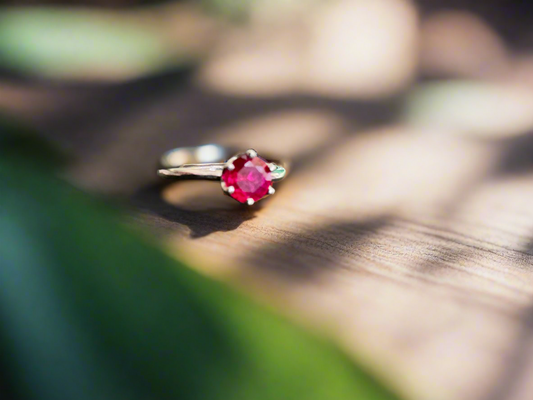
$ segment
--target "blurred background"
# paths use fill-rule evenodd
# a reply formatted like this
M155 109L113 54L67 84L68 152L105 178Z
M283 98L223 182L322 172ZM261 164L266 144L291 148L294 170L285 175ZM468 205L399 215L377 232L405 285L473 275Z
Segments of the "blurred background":
M73 1L4 0L0 9L0 115L55 146L68 160L59 173L72 185L123 209L122 221L200 272L244 290L249 296L313 330L323 332L405 398L435 400L530 399L533 392L532 306L533 176L533 4L516 0L231 0L153 1L115 0ZM172 148L208 143L226 144L290 158L294 168L275 196L253 209L243 209L207 181L162 187L154 174L160 154Z
M311 158L316 149L334 146L356 130L385 126L421 127L502 143L527 133L533 123L530 111L531 58L528 52L532 34L529 30L529 6L521 2L409 1L386 0L337 2L276 0L141 2L125 1L77 2L8 1L1 14L0 39L2 78L0 102L3 112L33 126L76 158L71 170L76 184L102 192L117 194L130 193L153 180L151 167L162 152L173 146L216 141L261 145L285 152L293 158Z

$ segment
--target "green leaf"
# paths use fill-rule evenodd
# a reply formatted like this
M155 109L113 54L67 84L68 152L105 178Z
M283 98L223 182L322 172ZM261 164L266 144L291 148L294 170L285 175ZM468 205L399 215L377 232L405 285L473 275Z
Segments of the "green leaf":
M0 158L0 353L8 375L0 381L10 381L17 398L32 400L126 400L166 399L275 400L286 399L327 400L360 399L379 400L396 399L329 342L303 331L230 289L197 273L169 257L121 224L117 211L95 201L49 174L20 162L18 157Z
M170 65L183 64L190 64L191 60L187 51L175 43L170 43L156 25L143 22L143 20L128 18L126 14L80 9L40 8L1 9L0 18L0 60L3 65L24 73L53 78L85 79L89 78L114 79L125 79L164 69Z
M212 11L219 15L230 18L235 19L243 19L247 17L249 13L251 8L255 4L260 0L202 0L202 3L207 9Z
M252 13L256 12L282 17L291 10L297 8L308 8L324 2L324 0L200 0L205 8L221 16L234 20L246 20Z

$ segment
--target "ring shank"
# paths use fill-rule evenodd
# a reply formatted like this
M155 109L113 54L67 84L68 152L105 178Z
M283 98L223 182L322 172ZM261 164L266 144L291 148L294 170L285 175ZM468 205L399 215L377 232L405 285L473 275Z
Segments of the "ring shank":
M228 147L226 147L214 144L209 144L205 145L192 147L182 147L173 149L163 154L160 161L161 168L172 168L188 164L195 164L218 163L223 162L233 155L234 151Z
M192 147L184 147L173 149L163 154L161 158L160 163L162 168L158 170L158 175L165 178L186 179L220 180L224 169L226 165L225 161L238 152L233 149L214 144ZM273 165L272 178L273 181L280 181L287 175L287 164L283 162L269 159L267 161Z

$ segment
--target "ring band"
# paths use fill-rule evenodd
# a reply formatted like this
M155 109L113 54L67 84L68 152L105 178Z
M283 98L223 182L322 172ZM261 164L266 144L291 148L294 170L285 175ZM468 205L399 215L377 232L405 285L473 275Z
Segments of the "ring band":
M271 184L283 180L288 174L288 166L286 162L261 157L255 150L249 149L244 152L235 152L230 148L214 144L200 146L176 148L163 154L160 161L161 167L157 172L160 177L175 179L196 179L221 181L221 186L225 194L242 203L250 205L276 192Z

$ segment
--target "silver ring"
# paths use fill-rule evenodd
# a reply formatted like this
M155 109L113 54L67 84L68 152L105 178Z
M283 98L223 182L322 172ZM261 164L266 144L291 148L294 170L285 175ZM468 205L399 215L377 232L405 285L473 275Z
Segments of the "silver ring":
M242 204L253 205L258 201L275 193L273 183L283 180L288 174L288 163L280 161L262 157L253 149L235 153L232 149L214 144L210 144L201 146L177 148L164 153L160 160L161 168L157 171L160 177L175 179L199 179L220 181L223 192Z

